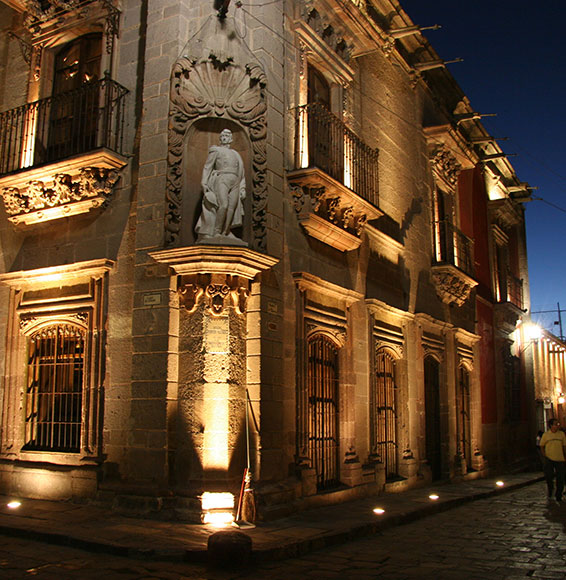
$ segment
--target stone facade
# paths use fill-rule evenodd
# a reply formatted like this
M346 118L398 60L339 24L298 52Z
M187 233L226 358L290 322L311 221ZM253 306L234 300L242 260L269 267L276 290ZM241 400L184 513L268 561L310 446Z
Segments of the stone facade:
M0 313L2 390L1 492L55 498L87 497L148 511L174 509L177 517L200 518L203 492L239 492L244 469L249 469L260 518L367 494L401 490L428 481L483 476L490 465L499 468L527 461L534 422L531 366L522 364L521 338L528 298L523 207L528 191L430 45L397 3L307 0L229 5L227 14L215 10L213 0L84 0L66 3L0 2L4 34L0 42L0 78L15 78L14 84L0 83L0 140L0 166L2 263ZM201 172L209 149L227 127L245 170L244 222L235 234L246 244L197 245L194 230L201 206ZM80 77L75 94L98 90L94 105L64 109L69 94L58 89ZM66 49L78 55L75 70L66 65Z

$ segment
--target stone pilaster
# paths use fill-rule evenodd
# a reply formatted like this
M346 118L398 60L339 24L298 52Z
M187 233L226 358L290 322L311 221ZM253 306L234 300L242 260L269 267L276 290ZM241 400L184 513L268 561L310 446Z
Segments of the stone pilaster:
M153 258L170 266L177 277L180 306L178 362L179 375L178 406L176 421L176 446L173 469L176 487L180 493L196 495L206 491L237 491L246 462L246 440L245 425L247 357L246 346L246 306L251 280L261 271L272 267L278 260L241 247L193 246L151 253Z

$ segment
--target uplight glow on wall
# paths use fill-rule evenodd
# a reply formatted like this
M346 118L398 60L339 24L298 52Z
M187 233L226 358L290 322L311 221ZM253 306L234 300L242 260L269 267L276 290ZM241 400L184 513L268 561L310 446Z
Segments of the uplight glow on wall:
M203 467L206 469L227 470L229 465L228 439L229 435L229 389L228 384L209 383L205 385L204 390L205 407L204 412L204 434Z
M308 141L308 115L304 111L299 118L299 142L300 146L299 157L299 168L306 168L309 166Z
M27 168L32 166L34 162L36 134L36 130L38 119L38 108L32 107L27 112L24 124L23 138L21 158L21 168Z

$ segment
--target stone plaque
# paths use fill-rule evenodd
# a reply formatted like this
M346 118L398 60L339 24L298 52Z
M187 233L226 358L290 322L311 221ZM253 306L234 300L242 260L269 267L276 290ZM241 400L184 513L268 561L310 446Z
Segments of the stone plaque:
M213 317L211 316L206 318L205 330L205 343L207 352L212 353L224 354L229 352L229 324L228 317Z

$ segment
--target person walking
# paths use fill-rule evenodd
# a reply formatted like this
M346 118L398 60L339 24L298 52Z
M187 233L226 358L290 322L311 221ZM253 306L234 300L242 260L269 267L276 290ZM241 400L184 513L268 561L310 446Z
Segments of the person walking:
M564 487L566 464L566 435L560 428L560 424L558 420L554 418L548 421L548 430L542 435L540 443L540 448L544 458L544 472L547 485L548 495L548 499L551 499L554 489L554 481L556 478L556 493L555 498L558 502L562 502L562 495Z

